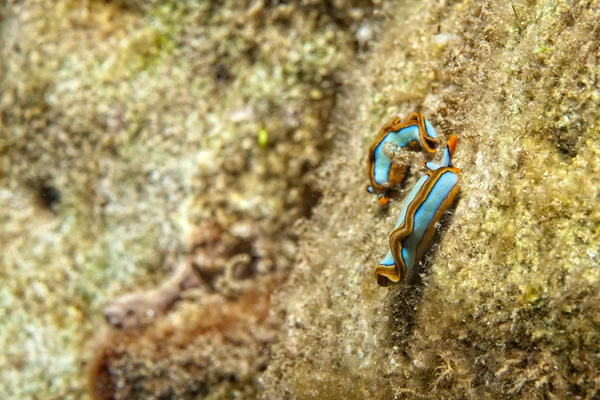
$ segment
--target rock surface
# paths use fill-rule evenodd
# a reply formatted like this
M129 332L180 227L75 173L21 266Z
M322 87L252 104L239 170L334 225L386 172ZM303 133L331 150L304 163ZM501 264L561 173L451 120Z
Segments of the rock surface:
M600 151L599 30L600 4L596 1L393 1L258 1L192 4L157 0L84 1L62 0L53 4L38 0L0 5L0 264L0 343L0 398L261 398L265 399L462 398L597 398L600 336ZM396 115L405 116L414 111L425 113L445 140L452 133L460 138L455 160L463 175L459 199L412 284L383 289L375 284L374 268L383 256L403 198L420 173L419 164L387 212L382 212L373 196L366 194L365 155L380 126ZM168 295L128 309L125 293L152 293L168 286ZM177 280L182 263L190 266L194 277Z

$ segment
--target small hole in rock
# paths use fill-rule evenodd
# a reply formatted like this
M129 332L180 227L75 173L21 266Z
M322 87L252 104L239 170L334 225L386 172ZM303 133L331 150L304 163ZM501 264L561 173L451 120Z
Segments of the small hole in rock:
M322 197L322 192L316 188L310 185L306 185L303 191L302 214L305 218L310 218L312 215L313 208L318 204Z
M219 83L224 83L229 82L233 79L233 75L230 70L226 67L222 65L216 65L213 70L214 70L214 77L216 82Z
M38 189L38 196L41 203L43 207L48 209L56 213L56 206L60 203L61 197L60 193L55 187L42 183Z

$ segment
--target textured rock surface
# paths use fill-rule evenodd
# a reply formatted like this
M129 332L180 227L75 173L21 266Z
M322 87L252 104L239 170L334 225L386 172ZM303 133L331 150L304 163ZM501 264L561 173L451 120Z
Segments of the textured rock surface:
M600 296L600 227L599 5L596 1L433 1L229 2L224 6L163 1L6 2L0 9L0 247L0 347L0 398L87 398L85 367L90 365L92 391L98 398L265 398L581 398L599 396ZM382 256L404 194L416 179L418 168L387 213L380 212L374 197L364 193L366 152L383 122L416 111L425 113L445 139L453 132L460 137L455 163L464 171L460 199L413 285L379 289L373 278L374 268ZM153 289L181 262L192 263L203 283L183 292L169 311L127 331L105 327L101 307L124 292Z
M305 6L233 1L225 4L149 1L46 1L7 2L1 7L0 169L1 317L0 344L2 348L0 398L85 396L84 368L92 353L88 343L95 329L103 324L102 307L121 293L156 288L179 262L190 261L209 282L196 290L191 302L201 309L213 293L234 301L248 290L263 290L291 270L298 239L292 228L295 221L308 216L319 197L308 175L320 162L331 138L325 132L336 97L336 73L357 47L352 34L364 12L358 1L351 16L350 3L330 6L312 2ZM154 313L166 307L157 303L148 308L136 303L134 312ZM189 354L206 352L191 345ZM115 370L129 370L123 361ZM216 230L216 237L204 237Z
M461 2L415 3L387 9L382 37L360 79L346 86L347 96L338 106L331 129L337 132L333 155L320 172L321 188L326 194L301 238L299 267L294 270L288 288L277 298L278 308L285 313L283 337L266 374L264 398L586 398L599 397L597 348L600 342L599 290L600 203L599 182L600 125L597 77L599 72L598 9L597 2L515 2L499 6L497 2ZM460 198L446 230L425 263L423 280L412 286L384 290L376 287L373 275L375 265L386 252L386 238L396 220L400 202L394 203L388 214L380 213L373 197L357 195L366 179L362 173L364 150L382 123L395 113L406 115L414 110L425 112L444 135L458 134L460 141L455 163L464 171Z
M92 392L96 398L121 399L174 398L255 398L257 389L256 378L266 367L270 358L268 348L276 331L272 319L268 318L269 310L268 292L262 293L254 292L242 297L236 302L225 300L219 294L203 296L200 307L197 303L183 303L178 306L177 311L158 321L142 331L136 330L118 331L110 330L102 334L102 344L96 350L90 373Z

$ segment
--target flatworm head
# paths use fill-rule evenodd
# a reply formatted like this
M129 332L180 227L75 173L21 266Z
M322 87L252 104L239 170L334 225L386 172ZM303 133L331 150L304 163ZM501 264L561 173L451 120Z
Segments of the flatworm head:
M418 143L426 151L433 154L435 151L437 133L428 120L421 114L412 113L404 122L397 117L392 120L383 126L376 140L373 144L370 149L368 161L368 171L371 184L367 187L367 191L371 193L386 193L405 179L408 166L395 164L391 160L384 152L384 146L389 143L402 148Z
M389 204L389 196L388 196L384 194L380 194L378 198L379 203L382 208L386 208Z
M384 259L376 269L376 276L379 286L385 286L403 281L407 275L411 273L416 263L421 260L429 247L436 231L436 225L446 210L452 205L460 187L460 169L451 166L451 157L455 150L457 141L454 135L449 141L447 150L448 156L447 165L439 166L433 163L424 163L428 171L419 180L407 198L404 204L396 226L389 239L390 250Z

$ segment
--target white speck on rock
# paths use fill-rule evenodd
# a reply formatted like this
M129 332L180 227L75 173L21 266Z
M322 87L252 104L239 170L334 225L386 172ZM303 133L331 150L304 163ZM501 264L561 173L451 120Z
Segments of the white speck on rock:
M374 34L373 30L370 25L366 24L360 26L356 33L356 39L359 45L359 46L364 47L370 43L373 39L374 38Z

